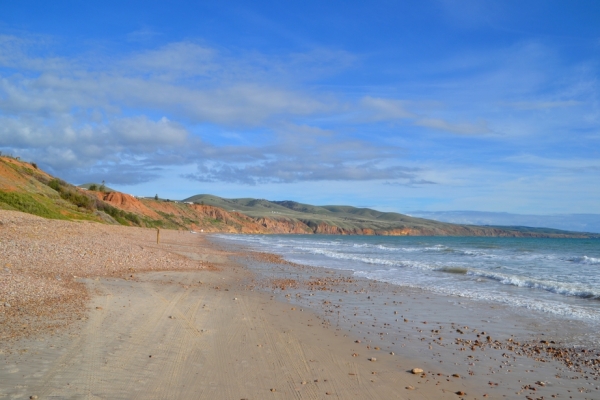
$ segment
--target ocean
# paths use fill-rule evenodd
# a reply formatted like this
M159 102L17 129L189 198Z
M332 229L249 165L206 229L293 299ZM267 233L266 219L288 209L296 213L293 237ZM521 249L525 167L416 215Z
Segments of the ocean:
M293 262L312 266L349 271L355 276L401 286L417 288L439 294L485 302L499 303L522 310L532 310L561 318L586 321L595 325L600 322L600 240L586 239L504 238L472 237L404 237L305 235L215 235L219 240L232 241L253 249L278 254Z

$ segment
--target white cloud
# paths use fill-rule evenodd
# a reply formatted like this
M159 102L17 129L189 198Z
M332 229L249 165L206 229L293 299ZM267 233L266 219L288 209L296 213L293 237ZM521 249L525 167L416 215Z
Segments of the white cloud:
M126 144L148 146L185 146L188 138L188 132L181 126L170 121L165 116L156 122L147 119L146 117L135 117L115 120L110 127L113 132L115 139L119 138Z
M449 132L464 135L475 135L492 133L488 126L487 122L481 121L475 124L466 122L454 123L449 122L442 119L424 118L415 121L415 125Z
M237 54L188 40L101 61L75 57L44 56L38 49L48 45L46 39L0 37L0 107L0 141L3 149L14 149L67 178L89 181L96 177L132 184L157 178L165 168L191 168L195 172L182 174L199 181L267 184L303 182L358 182L357 191L368 182L388 182L387 191L399 185L418 186L432 194L437 186L483 191L481 181L495 181L497 171L476 153L469 162L477 172L466 173L450 163L466 154L454 145L458 140L478 150L469 137L478 136L478 140L492 140L508 154L507 145L525 148L523 137L530 135L534 139L562 135L551 130L557 114L564 123L582 120L581 113L567 115L573 110L585 109L597 95L597 85L587 85L589 76L574 78L563 72L553 75L540 67L552 58L543 46L531 43L442 62L424 73L427 77L386 91L363 87L358 94L322 84L318 79L351 67L358 57L343 51L318 49L304 53L273 56L251 52ZM541 93L549 81L555 82L559 93ZM552 110L537 120L531 110ZM597 124L597 117L588 112L589 125ZM503 159L504 166L527 160ZM442 155L443 161L431 164L429 160ZM570 76L560 82L558 76Z
M121 62L131 71L144 74L175 78L183 76L207 76L211 74L221 74L223 65L220 65L217 52L213 49L207 46L203 46L189 42L180 42L168 44L155 50L149 50L137 53Z
M371 112L370 118L374 120L394 120L399 119L414 118L415 114L405 109L408 102L393 99L375 98L370 96L366 96L360 101L360 105Z

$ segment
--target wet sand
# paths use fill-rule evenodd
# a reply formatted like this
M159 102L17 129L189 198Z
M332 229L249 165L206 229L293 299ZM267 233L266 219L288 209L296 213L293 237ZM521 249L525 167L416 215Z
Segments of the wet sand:
M539 337L529 337L536 329L517 319L508 327L505 310L487 310L484 322L479 308L458 300L429 296L425 293L356 279L342 272L292 265L273 255L252 253L238 248L220 248L199 234L168 232L157 246L152 231L123 228L110 231L123 244L139 246L143 254L163 257L151 270L141 265L126 265L103 274L81 270L73 282L84 288L85 302L53 309L60 321L70 321L59 326L41 324L39 329L14 329L0 344L0 398L90 398L113 399L150 398L251 399L326 399L553 398L599 398L593 369L569 368L563 361L547 357L547 348L556 346L538 332ZM2 322L19 325L30 319L28 304L22 303L20 312L2 316ZM526 346L539 338L540 354ZM18 275L20 269L12 267L11 274ZM412 368L424 370L413 375ZM532 353L518 356L520 350ZM87 233L92 237L95 227Z

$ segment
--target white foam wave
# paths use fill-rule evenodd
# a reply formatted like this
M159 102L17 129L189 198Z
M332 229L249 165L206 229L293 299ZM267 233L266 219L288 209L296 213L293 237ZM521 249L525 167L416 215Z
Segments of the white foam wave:
M473 269L470 269L467 274L492 279L506 285L544 290L550 292L566 296L578 297L588 299L600 299L600 291L589 286L581 284L569 283L555 281L530 278L521 276L498 273Z
M577 263L592 265L600 265L600 258L589 257L584 255L584 256L570 258L569 261L571 261Z
M571 318L575 318L583 320L588 320L600 321L600 310L544 299L539 299L512 294L508 294L486 290L479 290L475 288L463 289L453 287L434 285L426 285L404 280L381 271L356 271L355 275L366 278L390 283L408 287L428 290L436 293L472 299L506 304L510 306L548 313Z
M369 243L367 239L353 240L348 238L288 237L253 235L214 235L225 240L234 240L264 251L275 251L287 258L299 263L348 270L367 278L387 281L408 286L431 288L445 293L484 299L493 299L491 293L495 293L494 301L501 301L533 309L561 309L556 305L543 306L543 303L551 300L560 303L559 296L572 297L563 301L564 311L550 311L566 315L571 303L580 301L573 298L597 300L590 304L590 309L597 311L600 298L600 280L595 273L596 266L600 265L600 259L594 249L587 251L588 255L573 256L580 248L572 248L569 252L540 245L540 251L519 252L518 248L503 245L482 247L472 243L449 241L445 245L442 239L436 244L427 241L379 240ZM506 297L518 297L522 297L518 305L514 299L502 300ZM506 287L501 289L498 285L524 288L522 291ZM476 283L469 277L475 277L480 283ZM568 277L568 281L559 276ZM485 288L485 293L478 293Z
M306 251L312 254L322 255L330 258L348 260L356 261L368 264L380 265L397 266L403 266L402 261L391 260L373 257L364 256L345 253L339 252L323 249L308 247L299 247L296 249Z

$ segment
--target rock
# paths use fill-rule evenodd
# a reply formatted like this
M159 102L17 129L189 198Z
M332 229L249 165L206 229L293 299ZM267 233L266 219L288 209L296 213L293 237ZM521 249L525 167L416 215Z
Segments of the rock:
M308 383L306 381L302 381L301 383L302 385L306 385Z
M461 376L458 374L453 374L452 377L458 378Z
M464 396L467 394L463 391L457 391L456 394L460 396Z
M419 368L414 368L410 371L414 374L418 374L423 373L423 369Z
M5 302L4 304L5 305L3 306L8 308L12 306L7 302Z
M394 352L390 352L390 355L395 355L395 353Z
M275 388L271 388L270 390L271 392L275 392L277 390Z
M372 362L374 362L378 360L374 357L372 357L368 359Z
M409 390L414 390L416 389L412 386L407 386L406 389Z
M33 399L38 399L38 396L36 395L32 395L28 398Z
M96 309L98 310L102 310L103 308L99 306L97 306Z

